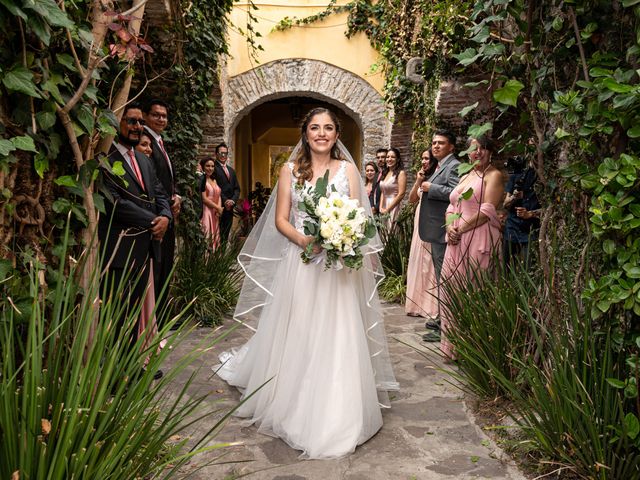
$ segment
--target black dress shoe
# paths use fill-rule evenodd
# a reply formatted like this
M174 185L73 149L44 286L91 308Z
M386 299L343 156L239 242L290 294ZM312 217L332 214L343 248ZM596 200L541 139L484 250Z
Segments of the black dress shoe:
M427 320L425 324L425 328L429 330L440 330L440 320L436 318L432 318L428 320Z
M440 342L441 338L441 336L439 330L437 331L432 331L427 333L422 336L422 340L425 342L431 343L436 342Z

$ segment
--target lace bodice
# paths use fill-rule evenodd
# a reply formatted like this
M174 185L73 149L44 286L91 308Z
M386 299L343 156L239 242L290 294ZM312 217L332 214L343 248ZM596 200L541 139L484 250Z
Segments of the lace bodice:
M304 212L301 212L298 208L298 204L302 199L302 191L296 187L297 183L297 178L293 172L294 168L293 162L287 162L291 172L291 189L292 201L290 219L292 224L298 231L303 232L303 224L308 215ZM347 161L342 161L337 171L329 181L329 185L335 187L336 191L342 195L349 195L350 193L348 178L346 172ZM306 181L303 189L314 188L312 183Z

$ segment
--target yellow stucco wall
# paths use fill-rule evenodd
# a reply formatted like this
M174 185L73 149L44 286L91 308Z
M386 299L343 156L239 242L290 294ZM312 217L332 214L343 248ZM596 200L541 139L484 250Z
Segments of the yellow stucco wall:
M261 65L278 59L297 58L320 60L356 74L371 84L381 94L384 80L381 72L372 70L372 66L377 63L380 55L372 48L365 34L358 34L350 39L345 37L347 17L347 13L329 15L324 21L289 29L282 32L272 31L275 25L286 16L290 18L304 18L323 11L328 4L328 0L257 0L253 2L259 9L251 11L258 21L253 25L256 31L261 33L263 37L255 39L265 50L255 52ZM238 28L246 31L248 3L242 1L235 3L230 17L233 25L229 30L229 56L226 67L228 76L232 77L246 72L257 66L250 54L245 37L238 33ZM336 4L345 4L349 0L339 0Z

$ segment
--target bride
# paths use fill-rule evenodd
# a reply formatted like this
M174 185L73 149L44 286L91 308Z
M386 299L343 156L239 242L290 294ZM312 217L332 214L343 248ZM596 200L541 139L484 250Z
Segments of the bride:
M317 179L329 171L329 182L339 193L358 199L370 216L371 212L358 170L348 152L339 140L340 125L335 114L326 108L315 108L306 115L301 128L301 140L280 172L277 189L238 257L246 276L234 317L255 331L253 337L237 351L225 352L220 357L222 364L213 368L220 377L243 391L243 401L235 414L257 424L259 432L281 438L292 447L302 451L302 458L318 459L345 456L377 433L382 425L381 407L390 407L387 391L398 389L391 367L376 287L383 274L377 254L382 248L377 234L363 249L364 265L359 271L347 268L326 270L319 246L312 247L318 258L306 265L299 255L314 239L302 233L305 214L298 209L302 188L314 188Z

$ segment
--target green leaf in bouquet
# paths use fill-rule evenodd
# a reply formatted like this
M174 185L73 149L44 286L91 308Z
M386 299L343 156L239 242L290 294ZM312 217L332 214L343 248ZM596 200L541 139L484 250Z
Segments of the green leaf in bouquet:
M304 224L303 222L304 230L305 234L310 235L317 237L317 236L319 232L319 228L317 224L313 221L309 220L305 220Z
M347 216L347 220L352 220L356 217L357 211L357 210L353 209Z
M359 252L353 255L345 256L343 259L344 265L349 268L356 270L362 267L363 263L363 254Z
M328 168L323 176L323 177L318 178L316 182L315 190L315 194L321 197L326 196L327 192L327 189L329 181L328 182L329 176L329 172Z
M312 244L310 244L301 252L300 256L303 263L306 264L310 262L312 254Z
M306 213L310 213L307 208L307 205L304 200L299 202L298 203L298 207L299 211Z
M365 227L364 233L365 237L369 239L373 238L376 234L377 231L375 226L375 222L371 219L370 218Z

